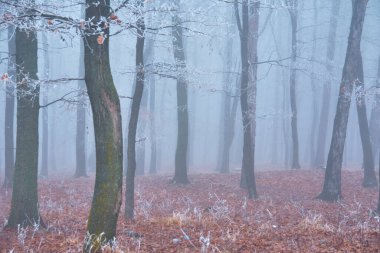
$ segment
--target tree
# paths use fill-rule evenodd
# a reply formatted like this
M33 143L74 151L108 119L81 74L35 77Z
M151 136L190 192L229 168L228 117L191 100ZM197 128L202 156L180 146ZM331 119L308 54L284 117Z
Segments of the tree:
M377 154L380 150L380 132L377 130L380 129L380 95L379 91L380 85L380 57L379 55L378 66L377 80L376 87L376 92L374 96L374 101L371 113L369 125L372 146L373 158L377 157Z
M172 34L173 40L172 38L174 56L177 74L177 118L178 124L177 143L175 157L175 174L172 182L178 184L188 184L189 182L187 174L187 161L188 139L189 133L188 129L189 127L188 104L187 80L186 75L186 62L183 43L183 30L181 26L181 17L176 13L172 16L173 23ZM177 12L179 8L179 4L177 1L174 5Z
M85 98L84 94L79 94L80 96L80 100L77 106L76 111L76 168L74 176L75 178L82 177L87 177L86 166L86 115ZM85 71L84 68L84 61L83 57L84 51L84 45L81 41L80 48L80 53L79 76L82 77ZM79 79L78 84L78 88L81 93L84 93L85 86L85 82ZM84 13L84 8L82 5L81 12Z
M222 173L229 173L230 160L230 149L232 144L234 133L235 121L238 101L237 96L233 97L235 88L233 85L233 79L230 72L232 64L232 58L233 40L231 36L232 31L232 27L229 25L226 31L227 40L225 44L225 58L223 80L223 89L224 91L222 95L221 106L221 115L220 126L221 128L219 141L218 160L218 170ZM228 8L227 13L233 14ZM228 15L226 16L233 18L233 15ZM238 82L235 83L238 85Z
M101 1L93 0L86 0L86 22L88 22L84 32L84 40L85 48L84 52L85 78L88 93L93 114L93 119L95 139L96 157L96 174L94 192L92 203L87 225L87 236L85 244L83 248L85 252L100 252L100 248L99 241L105 240L107 243L115 237L117 221L122 200L122 166L123 156L121 116L119 96L114 85L110 67L109 54L109 27L110 17L114 14L110 6L110 0Z
M139 15L136 26L137 30L136 53L136 68L135 89L131 107L130 119L128 129L128 141L127 158L128 166L126 178L125 212L125 219L134 219L134 183L136 168L136 136L139 114L141 102L143 96L144 86L144 80L145 76L144 69L144 54L145 32L145 23L143 14L139 13ZM138 0L136 4L139 9L142 10L144 6L144 2L142 0Z
M38 134L39 111L39 97L40 87L37 81L38 64L37 61L37 33L33 30L26 30L16 27L15 36L17 95L17 122L16 145L16 156L12 195L11 208L7 226L10 227L25 226L37 224L44 225L39 213L38 202L38 190L37 192L39 133Z
M327 163L323 188L322 193L317 197L323 200L331 201L335 201L342 198L341 187L341 175L342 161L350 106L352 93L354 85L358 82L363 82L363 71L362 58L360 50L360 45L364 19L368 0L352 0L352 16L345 62L343 69L335 118L334 123L331 143Z
M287 5L288 5L292 31L291 56L290 81L290 94L291 116L291 121L292 143L292 169L300 169L299 158L299 150L298 133L297 116L296 81L296 76L297 72L296 68L297 56L297 38L298 16L298 0L287 0Z
M15 55L16 51L15 46L15 38L14 34L15 30L14 26L9 26L8 31L8 53L9 57L8 64L8 76L13 80L8 80L6 84L6 88L5 119L5 129L4 133L5 145L5 175L3 187L6 188L11 188L13 183L14 165L15 160L14 159L14 116L15 100L14 83L11 81L15 81L16 72L15 63Z
M48 175L48 161L49 153L48 142L49 138L48 115L48 107L41 108L42 110L42 142L41 163L41 167L40 176L45 177L49 176ZM42 37L44 61L44 76L45 80L49 80L50 74L50 65L48 47L48 39L46 33L44 33ZM49 89L45 88L42 99L43 104L46 105L48 100L48 90Z
M326 58L326 68L328 75L323 87L322 104L319 123L316 154L314 165L316 168L320 167L324 167L325 159L325 145L327 133L327 126L329 117L331 94L331 81L333 77L333 63L335 56L335 48L336 32L337 28L339 11L340 7L340 0L335 0L337 1L332 1L332 6L330 18L330 23L329 30L327 51Z
M243 131L243 148L242 169L241 182L245 180L249 198L256 198L257 196L256 186L254 172L255 133L256 124L255 120L256 106L257 60L257 43L258 35L257 35L259 16L259 11L260 1L255 1L252 5L252 18L250 23L249 21L249 7L248 0L242 0L242 17L240 20L239 2L235 0L234 5L235 15L239 33L240 41L241 63L241 94L240 99L242 115ZM250 40L250 34L253 41ZM249 42L255 43L250 45ZM252 34L249 33L250 29Z

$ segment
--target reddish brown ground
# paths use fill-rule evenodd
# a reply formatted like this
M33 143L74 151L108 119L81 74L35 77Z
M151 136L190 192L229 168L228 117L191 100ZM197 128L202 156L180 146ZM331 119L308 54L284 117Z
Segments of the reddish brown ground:
M327 203L313 199L320 191L324 175L322 171L274 171L257 173L258 191L260 195L259 200L245 201L246 193L237 187L239 174L225 175L207 174L190 176L191 184L186 186L176 186L168 184L170 177L163 176L155 177L142 177L137 179L136 211L137 215L135 222L126 222L121 214L118 225L117 252L200 252L202 245L199 238L209 236L210 242L207 252L353 252L380 252L379 222L369 212L377 205L377 189L363 189L361 185L362 171L352 172L346 170L343 174L343 189L344 199L338 203ZM47 230L34 231L30 227L26 231L6 230L0 232L0 252L42 252L80 252L85 233L86 221L91 202L94 178L80 179L57 176L53 178L40 180L40 206L42 217L48 226ZM0 222L6 221L10 205L10 195L3 192L0 196Z

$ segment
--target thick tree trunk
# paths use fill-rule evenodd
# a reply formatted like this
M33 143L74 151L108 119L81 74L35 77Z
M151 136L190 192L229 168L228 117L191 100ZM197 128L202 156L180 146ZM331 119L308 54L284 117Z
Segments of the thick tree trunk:
M331 97L331 82L333 79L333 63L335 55L335 50L336 32L337 28L340 5L340 0L332 1L332 8L330 18L330 24L329 31L327 52L326 59L326 68L328 73L328 77L323 87L322 104L320 115L319 125L318 130L317 147L314 165L315 168L323 168L325 161L325 151L328 122L329 120L330 103Z
M84 55L85 67L85 79L92 110L95 136L96 158L96 173L94 193L89 217L87 226L88 234L84 249L85 252L99 252L101 245L97 244L96 239L104 239L108 242L115 237L117 221L122 200L122 163L123 159L122 132L120 105L118 94L114 85L110 67L109 54L109 26L100 21L104 17L109 17L111 14L110 1L87 0L86 19L91 21L85 32L86 34L84 39L85 47ZM100 30L102 34L97 34Z
M256 121L255 123L256 95L256 88L257 78L256 73L257 69L256 61L257 63L257 34L259 14L258 10L260 2L254 3L251 21L249 21L249 11L248 0L243 0L242 5L242 21L240 21L239 12L238 1L234 0L235 14L239 30L241 46L241 61L242 65L241 82L241 99L240 97L243 126L243 133L244 137L243 142L243 155L242 164L241 185L245 180L248 193L248 198L257 198L256 186L254 172L255 135ZM248 33L251 29L252 34ZM249 44L250 41L253 44ZM250 65L250 59L252 65Z
M136 136L139 114L142 97L143 97L145 72L144 67L144 55L145 29L144 16L138 18L137 25L137 31L136 54L136 78L135 89L131 107L130 117L128 131L128 145L127 154L128 168L126 178L126 185L125 208L125 219L134 219L134 183L136 168ZM139 0L138 5L141 9L143 6L143 2Z
M318 198L329 201L335 201L342 198L341 187L341 174L342 162L349 112L353 87L357 81L362 81L362 59L360 49L360 45L364 19L368 0L353 0L352 5L353 14L352 17L345 62L342 75L336 112L334 122L332 138L328 157L324 183L322 192L318 197Z
M292 143L292 169L300 169L299 158L299 150L298 131L297 116L296 87L296 77L297 47L297 21L298 17L297 10L298 6L297 4L298 0L292 0L292 5L289 10L291 22L292 32L292 51L291 55L290 84L290 95L291 117L291 121Z
M15 37L16 43L16 62L17 84L17 127L16 150L16 156L12 198L10 215L8 221L7 226L12 227L32 225L37 224L44 225L39 213L38 202L37 180L38 176L38 161L39 135L38 131L39 113L39 96L40 86L35 82L37 79L37 49L37 34L33 31L22 31L16 27Z
M86 112L85 97L84 95L86 86L84 81L80 80L78 82L78 88L80 95L78 104L76 110L76 168L74 176L75 178L82 177L87 177L86 166ZM84 45L82 41L80 45L79 66L79 77L83 77L85 73L84 64ZM84 6L82 6L82 11L84 14Z
M5 175L3 187L6 188L11 188L13 183L14 167L15 160L14 159L14 122L15 104L15 100L14 81L16 81L16 71L15 60L16 48L14 32L14 27L9 25L8 32L8 53L9 57L8 62L8 73L9 77L13 77L13 79L6 82L6 86L5 121L5 129L4 133L5 145Z
M181 19L176 13L173 18L173 23L174 25L172 29L174 57L177 71L177 104L178 130L177 143L175 157L175 174L173 179L173 183L178 184L188 184L189 182L187 174L187 166L188 132L189 121L188 116L188 101L186 73L186 63L183 44L183 32L182 27L178 24L181 24Z

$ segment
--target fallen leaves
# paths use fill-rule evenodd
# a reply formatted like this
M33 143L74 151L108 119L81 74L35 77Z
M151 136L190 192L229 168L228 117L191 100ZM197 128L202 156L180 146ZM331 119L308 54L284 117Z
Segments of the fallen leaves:
M136 181L136 219L132 221L125 221L121 211L118 226L116 252L199 252L202 247L215 252L336 252L376 252L380 250L379 223L369 211L377 205L377 189L366 189L361 187L362 171L344 171L342 180L344 199L338 203L328 203L314 199L321 189L323 178L323 171L284 171L260 172L256 174L258 187L259 199L250 201L245 198L246 192L238 187L239 174L224 175L214 174L190 175L191 184L181 187L169 184L170 177L162 176L154 177L150 176L138 177ZM41 179L39 186L39 197L42 215L48 226L46 230L39 230L33 234L33 229L27 230L23 246L18 240L17 230L7 229L0 232L0 249L11 250L18 252L81 252L86 229L86 223L92 199L94 177L77 179L57 175L47 179ZM0 197L0 220L6 220L10 207L11 196L2 193ZM111 247L104 247L105 252L111 252Z

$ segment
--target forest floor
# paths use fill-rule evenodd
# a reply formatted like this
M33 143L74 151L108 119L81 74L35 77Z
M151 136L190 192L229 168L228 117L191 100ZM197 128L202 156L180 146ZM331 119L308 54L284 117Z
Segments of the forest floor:
M377 206L378 189L365 189L361 187L362 171L344 171L342 179L344 199L337 203L328 203L314 199L321 190L324 175L323 171L302 170L298 171L284 171L258 172L256 176L259 196L258 200L247 200L245 191L238 187L239 175L199 174L190 176L191 184L183 186L170 185L170 176L150 176L138 177L136 181L136 219L132 221L124 221L122 208L117 230L116 252L380 252L380 227L379 218L372 214L371 210ZM86 230L86 223L92 199L94 177L75 179L68 176L53 175L50 179L39 179L39 195L41 215L48 229L38 229L38 225L24 229L0 229L0 252L81 252ZM2 191L0 195L0 221L5 223L10 207L11 195Z

